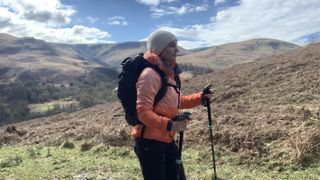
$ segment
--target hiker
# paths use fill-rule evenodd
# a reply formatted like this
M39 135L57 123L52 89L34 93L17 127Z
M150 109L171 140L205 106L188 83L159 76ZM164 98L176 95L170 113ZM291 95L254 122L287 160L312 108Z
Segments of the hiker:
M143 56L146 61L154 65L158 66L160 70L164 72L167 78L168 87L165 94L158 103L154 106L154 100L157 93L161 86L162 81L160 75L153 68L147 67L142 71L136 84L137 94L137 115L139 120L142 124L135 125L131 133L135 140L135 145L134 150L139 160L143 176L145 180L167 180L176 179L178 168L176 164L178 149L174 141L176 133L186 130L188 124L186 120L178 121L172 121L181 109L192 108L201 104L205 97L210 98L211 91L206 95L201 92L186 96L180 95L180 88L179 71L176 62L176 57L178 52L177 39L175 35L170 32L162 30L157 30L149 35L147 42L147 50ZM186 179L183 167L179 174L180 179Z

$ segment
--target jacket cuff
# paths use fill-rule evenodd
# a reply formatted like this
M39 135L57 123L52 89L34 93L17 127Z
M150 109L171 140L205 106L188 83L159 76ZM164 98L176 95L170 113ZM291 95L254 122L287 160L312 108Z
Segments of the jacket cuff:
M172 120L170 120L169 122L168 120L167 127L167 131L171 131L173 124Z
M201 105L206 106L207 106L207 100L204 93L201 93Z

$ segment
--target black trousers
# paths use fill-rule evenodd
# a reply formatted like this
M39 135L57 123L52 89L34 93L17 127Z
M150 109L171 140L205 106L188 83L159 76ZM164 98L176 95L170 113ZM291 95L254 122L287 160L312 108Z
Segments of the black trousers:
M184 180L186 179L182 163L181 165L176 164L176 160L178 156L178 148L174 142L170 143L166 143L153 140L143 139L144 138L139 138L135 140L135 145L134 149L137 156L139 160L144 180L177 180L177 173L180 173L180 177L179 180Z

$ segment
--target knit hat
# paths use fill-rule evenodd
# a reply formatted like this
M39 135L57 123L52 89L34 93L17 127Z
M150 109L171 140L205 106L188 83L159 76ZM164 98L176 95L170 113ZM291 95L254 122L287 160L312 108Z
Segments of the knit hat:
M150 50L154 52L155 54L159 55L166 46L172 41L177 40L176 36L170 32L162 30L157 30L149 35L147 42L147 46L148 50Z

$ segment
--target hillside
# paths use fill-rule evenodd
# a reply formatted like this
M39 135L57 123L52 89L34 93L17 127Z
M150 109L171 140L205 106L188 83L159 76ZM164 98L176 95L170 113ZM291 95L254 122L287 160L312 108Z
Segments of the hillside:
M10 70L5 77L7 78L15 74L16 75L28 70L34 72L39 72L42 76L46 76L47 79L53 79L57 81L71 77L82 75L96 67L104 67L119 70L121 61L124 57L133 56L140 52L146 51L146 42L128 42L113 44L64 44L50 43L30 37L19 38L6 34L1 33L0 36L0 62L3 69ZM232 43L213 47L191 50L186 50L180 47L179 50L178 62L216 69L222 69L237 64L249 62L259 57L275 54L279 54L298 47L293 44L277 40L269 39L254 39L254 40Z
M57 49L53 44L30 37L19 38L11 36L7 34L0 34L0 124L14 122L51 114L63 111L73 111L107 101L115 97L111 92L114 88L118 77L118 72L105 64L99 64L94 61L89 61L85 59L74 56L70 53ZM72 108L59 104L62 102L73 103ZM93 96L91 92L100 92Z
M195 64L200 66L209 67L216 70L220 69L224 69L233 65L243 63L250 62L260 57L276 54L280 54L296 48L298 48L298 46L294 44L278 40L270 39L254 39L246 41L225 44L216 46L195 52L196 53L191 53L181 57L178 57L178 63L186 63Z
M120 62L126 57L135 55L146 50L146 42L128 42L113 44L64 44L50 43L30 37L19 38L6 34L1 33L0 36L0 80L6 80L10 79L12 80L19 79L20 74L27 73L34 77L41 77L40 80L67 84L76 77L83 76L98 67L104 67L108 69L120 70ZM253 40L227 44L215 47L191 50L186 50L179 47L178 63L191 64L198 66L209 67L216 69L222 69L233 65L252 61L256 58L274 54L279 54L298 47L293 44L281 41L269 39L257 39Z
M113 44L60 44L47 42L30 37L26 37L20 38L12 36L8 34L0 33L0 80L19 79L20 74L27 72L33 76L41 76L43 81L46 81L58 83L68 83L77 77L84 76L88 73L102 67L109 69L120 70L120 63L125 57L137 55L140 52L144 52L146 49L146 42L128 42ZM190 53L187 51L180 47L179 46L180 55Z
M122 60L126 57L133 57L142 52L142 53L146 51L147 47L146 42L122 42L124 43L106 44L77 44L73 45L63 44L53 44L53 46L62 52L71 56L81 59L94 62L103 65L107 65L115 69L120 70L120 64ZM179 56L190 53L189 51L179 47Z
M142 42L127 42L129 43L109 44L77 44L73 45L65 44L53 44L58 50L64 53L74 57L88 61L94 62L103 65L107 65L117 69L119 69L121 60L128 56L133 56L140 52L144 52L146 48L146 44Z
M183 81L183 93L199 91L206 82L211 82L216 90L213 98L212 107L216 145L219 153L225 153L237 157L240 163L262 163L266 161L273 161L275 165L295 163L307 166L311 163L320 161L320 106L320 42L282 54L265 57L253 62L234 66L228 69ZM60 145L66 138L78 140L91 139L98 143L102 142L107 145L131 145L130 128L125 123L122 110L118 102L113 102L100 105L72 113L63 113L56 115L1 127L0 132L0 141L2 145L9 144L17 145L30 144ZM185 135L186 146L208 146L207 115L206 108L200 107L191 110L193 118Z
M5 34L0 34L0 63L1 67L0 72L0 80L9 80L13 81L17 80L24 79L26 72L29 76L30 80L41 80L45 82L68 83L76 77L83 76L87 72L93 71L96 68L101 66L93 62L89 62L69 56L59 51L51 44L44 41L35 39L30 37L18 38Z

